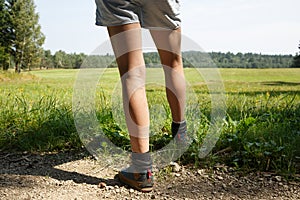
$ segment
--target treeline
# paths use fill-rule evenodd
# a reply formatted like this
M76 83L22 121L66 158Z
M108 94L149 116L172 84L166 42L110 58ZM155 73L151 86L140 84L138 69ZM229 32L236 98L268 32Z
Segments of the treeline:
M208 67L231 68L281 68L298 67L293 65L295 58L291 55L267 55L251 53L239 53L235 54L230 52L226 53L216 52L206 53L194 51L190 51L186 52L183 52L183 59L184 67L201 67L205 68ZM113 68L117 66L114 56L109 54L100 56L101 55L87 55L82 53L78 54L74 53L69 54L63 51L58 51L52 55L50 51L48 50L44 52L40 68L58 68L71 69L80 68L81 66L93 68L106 67ZM144 53L144 57L146 65L151 68L160 67L160 60L159 55L155 52L147 52L149 53Z
M246 54L240 53L235 54L229 52L225 53L217 52L213 52L208 54L217 67L222 68L285 68L292 67L293 63L293 56L291 55L268 55L253 53L244 53Z
M297 56L294 56L292 67L296 68L300 68L300 42L298 47L299 51L296 55Z
M40 66L42 55L43 57L43 50L42 46L45 40L45 37L41 31L41 27L39 24L39 15L35 11L35 5L33 0L0 0L0 66L5 70L13 66L18 73L20 69L29 68L34 68Z
M51 69L51 68L72 69L77 69L83 67L94 68L113 67L117 67L116 60L115 62L115 57L112 55L89 55L89 56L83 53L67 53L61 50L60 50L56 52L52 55L50 50L45 50L42 59L41 63L40 68Z
M60 68L69 69L76 68L80 68L80 67L87 56L86 55L82 53L78 54L74 53L68 54L65 52L61 50L56 52L54 55L52 55L50 50L45 50L41 61L40 68L46 68L44 69L54 68Z

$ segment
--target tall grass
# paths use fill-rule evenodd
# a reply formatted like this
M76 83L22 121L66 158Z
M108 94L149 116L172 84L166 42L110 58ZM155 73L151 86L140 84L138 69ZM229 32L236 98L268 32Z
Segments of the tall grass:
M224 120L220 139L211 153L205 160L199 159L198 152L210 125L210 97L207 89L201 81L193 76L193 71L188 69L186 75L198 98L199 108L201 112L201 117L194 120L200 123L192 144L187 152L180 158L180 162L212 165L217 162L249 170L273 171L289 175L298 173L300 160L300 83L296 81L295 76L299 71L292 71L283 77L275 77L269 76L264 79L252 77L246 81L242 80L243 74L259 74L259 71L228 69L220 70L223 74L227 100L226 118ZM72 148L82 148L82 144L76 130L72 109L72 92L77 70L56 70L52 71L38 71L23 75L1 74L0 87L0 150L37 151L51 151L64 150ZM100 83L96 96L97 105L96 110L98 119L101 127L110 140L124 149L130 149L129 138L123 123L116 120L112 100L112 82L119 80L115 69L110 69L106 78L110 83ZM163 87L156 85L150 85L147 89L148 100L151 113L151 150L159 149L168 143L171 139L170 129L171 117L169 108L166 101ZM236 76L230 76L236 72Z
M224 149L228 149L228 151L218 155L223 157L220 159L235 166L247 168L249 170L257 170L266 171L270 170L288 174L291 173L296 173L298 167L300 151L299 145L300 143L300 113L299 94L293 92L289 94L272 95L268 93L263 97L257 98L256 96L252 98L240 96L241 97L231 97L228 101L230 104L227 111L227 118L225 121L221 137L213 153L221 152Z
M0 82L0 92L1 90L0 101L1 106L0 113L0 150L36 151L51 151L69 148L78 148L80 145L80 141L73 122L72 105L68 102L66 100L71 93L71 88L68 92L65 87L52 87L50 82L43 82L42 78L29 73L16 74L7 72L8 73L1 73L2 79Z
M80 147L80 143L73 120L71 105L68 105L60 101L55 94L42 96L39 98L34 100L26 98L24 95L15 95L11 94L0 101L3 107L0 111L0 145L1 149L9 149L33 151L51 151L69 148L76 148Z

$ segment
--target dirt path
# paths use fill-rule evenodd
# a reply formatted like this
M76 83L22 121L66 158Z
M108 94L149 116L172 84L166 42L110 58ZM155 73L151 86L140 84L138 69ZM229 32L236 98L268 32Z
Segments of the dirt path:
M117 179L114 179L116 172L96 161L83 152L75 153L74 152L42 155L38 154L16 153L0 152L0 200L20 199L24 200L35 199L65 199L69 200L90 199L190 199L293 199L300 199L300 182L287 182L281 177L266 173L241 176L229 168L220 166L213 171L209 171L204 169L194 169L186 167L182 167L179 171L166 175L156 172L156 185L154 191L150 193L144 194L131 189L119 183ZM101 181L104 186L101 188L99 184Z

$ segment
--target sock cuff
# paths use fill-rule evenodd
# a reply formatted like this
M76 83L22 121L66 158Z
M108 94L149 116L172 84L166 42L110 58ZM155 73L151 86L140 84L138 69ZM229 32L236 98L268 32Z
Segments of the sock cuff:
M184 120L179 122L173 121L172 120L172 124L175 124L178 125L176 124L181 125L186 124L186 120Z
M187 129L186 121L185 120L179 123L177 123L173 121L171 126L171 130L173 138L177 133L181 134L179 133L185 133Z
M137 160L146 161L150 161L151 159L151 155L149 151L145 153L140 153L132 152L131 157L132 155L132 160Z
M132 152L132 158L131 156L132 162L132 163L137 169L141 170L145 170L152 169L152 163L151 156L150 152L142 153L138 153Z

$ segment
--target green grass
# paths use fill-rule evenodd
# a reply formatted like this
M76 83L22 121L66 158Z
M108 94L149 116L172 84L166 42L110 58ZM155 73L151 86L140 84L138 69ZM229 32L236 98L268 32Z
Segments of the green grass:
M295 174L300 168L300 81L299 83L300 69L220 69L225 89L227 109L220 138L211 154L204 160L198 158L198 152L210 124L210 96L207 88L202 78L195 69L185 69L187 80L197 98L189 99L188 104L198 103L202 118L196 119L200 124L192 144L189 149L179 160L185 163L206 164L210 166L217 162L235 166L245 170L252 170L273 171L287 175ZM79 70L42 70L17 74L0 72L0 150L35 151L55 151L76 148L82 148L82 144L76 130L72 109L72 102L73 88ZM168 143L170 139L170 112L166 102L163 84L162 69L149 69L147 73L148 77L147 94L151 113L151 149L156 150ZM125 149L130 149L128 135L122 122L116 121L112 107L112 94L119 80L117 69L108 69L98 83L96 97L96 113L102 128L108 137L117 145Z

